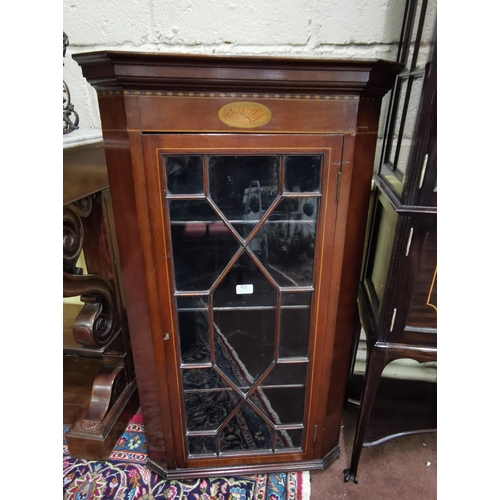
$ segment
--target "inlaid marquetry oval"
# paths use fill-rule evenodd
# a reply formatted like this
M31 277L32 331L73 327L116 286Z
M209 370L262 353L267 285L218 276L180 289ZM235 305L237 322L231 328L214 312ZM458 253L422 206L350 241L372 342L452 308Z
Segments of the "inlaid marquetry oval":
M262 126L266 124L271 120L272 114L270 109L265 105L255 102L236 102L227 104L220 109L218 115L221 121L227 125L239 128L254 128Z

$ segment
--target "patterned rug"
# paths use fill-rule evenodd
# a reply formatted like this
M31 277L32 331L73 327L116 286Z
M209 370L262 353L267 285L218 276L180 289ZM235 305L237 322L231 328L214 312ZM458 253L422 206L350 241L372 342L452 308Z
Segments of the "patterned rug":
M138 414L131 419L125 432L119 440L107 461L92 461L70 458L66 442L63 436L63 492L65 500L182 500L310 500L310 480L308 471L302 472L267 474L239 477L229 477L190 479L182 481L174 480L165 480L146 467L147 449L142 420L142 415ZM64 434L69 429L65 425Z

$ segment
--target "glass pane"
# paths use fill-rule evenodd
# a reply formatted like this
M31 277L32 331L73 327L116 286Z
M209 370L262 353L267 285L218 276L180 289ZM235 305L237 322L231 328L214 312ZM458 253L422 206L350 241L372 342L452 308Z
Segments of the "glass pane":
M379 196L376 207L372 244L376 251L370 253L370 257L367 268L367 279L371 281L373 287L373 291L376 295L380 305L384 297L387 274L391 258L391 251L394 240L398 218L397 213L385 197Z
M407 68L414 69L415 67L415 63L414 59L418 52L421 46L416 46L416 40L418 32L418 27L420 23L421 16L425 14L425 12L422 12L422 5L424 0L418 0L416 9L415 16L412 28L411 37L408 54L407 60L405 65Z
M412 31L411 43L409 50L409 55L406 66L412 69L424 66L427 61L428 56L433 34L433 29L435 21L437 4L436 0L428 0L425 11L422 11L422 5L423 1L419 0L417 6L415 20ZM424 22L420 44L417 50L415 50L415 45L418 27L422 16L424 16ZM415 55L418 57L415 60Z
M286 430L281 430L277 431L276 446L277 449L290 448L302 448L303 429L290 429Z
M267 306L276 307L277 299L277 291L266 278L250 258L247 253L243 253L232 267L214 292L214 307L256 307Z
M239 396L231 389L224 382L212 368L198 369L182 370L182 374L184 389L184 399L187 431L199 431L216 430L224 421L240 400Z
M412 143L417 118L421 95L423 82L423 77L412 81L410 94L408 97L408 108L403 132L403 137L397 161L397 167L396 169L404 174L406 171Z
M171 200L168 202L170 218L171 223L186 222L202 222L207 223L219 221L222 225L222 222L218 216L211 207L206 200L202 199L197 200Z
M171 232L176 291L200 291L209 290L236 252L240 246L238 242L222 221L210 223L218 218L205 200L170 200L169 205L171 216ZM180 223L183 218L189 222Z
M320 171L322 160L322 156L318 155L313 156L287 156L285 159L285 190L291 192L317 192L319 188Z
M303 419L304 407L305 387L286 387L272 388L264 387L258 390L257 394L253 394L250 399L256 404L259 405L259 398L266 402L265 411L266 416L275 424L303 424Z
M187 297L185 298L177 298L179 334L181 347L181 357L183 363L208 363L210 360L208 310L207 301L200 298ZM179 303L184 306L179 308Z
M180 296L176 298L176 303L178 311L186 309L191 310L203 310L208 308L208 295L201 295L193 297L192 296L186 297Z
M398 153L398 143L400 135L403 133L404 127L404 122L402 122L402 116L404 109L404 102L405 102L408 85L408 80L398 81L398 83L400 90L399 99L397 105L397 112L395 122L394 131L392 137L387 139L391 140L390 145L389 160L395 168L396 162L396 156Z
M216 453L215 436L187 436L188 448L190 455L197 455L212 454Z
M261 386L282 385L305 385L308 365L307 361L302 363L277 363L272 370L264 380Z
M246 240L257 224L257 220L253 221L254 220L249 220L239 223L232 223L232 225L243 239ZM248 247L252 250L258 252L260 249L259 243L256 239L256 241L251 241Z
M210 197L227 218L241 231L243 225L248 221L259 220L278 194L280 158L279 156L212 156L208 158L209 178L209 191Z
M307 356L308 350L309 331L310 321L310 308L303 306L299 309L282 307L281 312L280 337L279 344L279 354L280 358L300 356Z
M219 434L219 440L221 453L232 451L257 449L260 450L265 449L272 450L272 434L273 432L257 413L245 403L237 413Z
M267 368L273 360L274 356L276 312L274 308L260 310L227 310L214 312L214 325L217 344L217 349L221 351L222 356L216 356L216 364L229 378L237 386L246 391Z
M167 183L167 190L168 194L203 194L203 156L170 156L164 155Z
M312 286L313 278L313 262L315 247L316 224L318 205L318 198L287 198L281 201L255 237L260 243L262 250L262 262L271 275L280 286Z
M392 92L387 92L382 99L379 122L378 126L377 141L376 149L374 157L374 168L378 169L381 163L382 157L382 152L384 140L384 135L386 132L386 123Z
M312 296L312 292L281 292L281 305L284 306L304 305L308 306L311 304Z

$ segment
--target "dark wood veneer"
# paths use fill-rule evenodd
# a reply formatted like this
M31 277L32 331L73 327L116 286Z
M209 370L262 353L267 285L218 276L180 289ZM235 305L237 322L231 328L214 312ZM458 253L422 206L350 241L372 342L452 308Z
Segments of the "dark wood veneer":
M413 135L409 137L409 148L405 175L392 164L390 150L397 141L399 148L403 131L407 134L405 114L398 118L396 111L400 105L397 80L392 94L382 151L381 165L375 175L370 219L367 231L363 266L358 296L359 313L367 339L367 361L359 414L350 467L344 471L344 481L357 481L357 471L365 433L380 378L386 365L397 359L408 358L422 363L437 361L437 195L436 190L437 154L437 52L436 33L435 31L426 67L414 69L414 62L408 62L410 68L396 78L407 78L411 75L423 79L416 116ZM417 2L408 0L406 13L409 29L413 26ZM404 36L401 55L407 54L409 36ZM426 8L421 7L420 18L416 20L421 30ZM418 55L418 44L414 50Z
M150 468L168 477L198 477L204 475L322 468L337 456L344 391L352 335L356 319L356 299L381 97L389 88L401 65L382 61L340 61L286 58L193 56L143 53L101 52L74 55L85 76L98 92L109 181L115 216L123 286L138 386L144 420ZM318 224L309 348L310 367L306 383L303 451L258 452L195 458L186 455L178 328L173 302L174 276L168 211L165 204L166 181L160 165L161 153L195 153L200 151L236 154L318 152L326 158ZM259 128L239 128L219 120L218 112L224 105L242 101L266 105L272 118Z

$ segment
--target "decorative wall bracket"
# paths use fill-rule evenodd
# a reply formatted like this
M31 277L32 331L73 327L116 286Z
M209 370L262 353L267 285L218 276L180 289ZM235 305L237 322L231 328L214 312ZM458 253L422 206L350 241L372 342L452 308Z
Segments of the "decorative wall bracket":
M78 129L79 119L79 114L75 111L74 106L71 102L70 92L68 87L65 81L63 79L63 135L68 134ZM69 39L66 33L63 32L63 59L66 53L66 49L69 44Z

